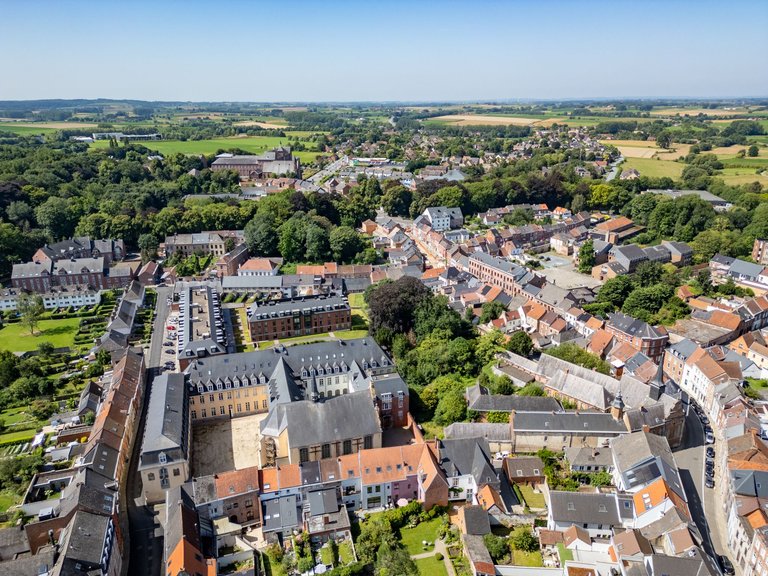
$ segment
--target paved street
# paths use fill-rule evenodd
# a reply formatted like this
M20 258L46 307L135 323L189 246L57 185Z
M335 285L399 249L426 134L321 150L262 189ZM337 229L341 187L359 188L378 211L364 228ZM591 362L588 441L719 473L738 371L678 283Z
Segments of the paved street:
M331 176L343 167L347 165L348 159L345 155L308 178L307 180L313 184L320 185L321 180L327 176Z
M717 552L722 553L723 549L721 542L725 536L725 527L720 520L722 516L714 507L714 490L706 488L704 484L704 467L705 455L704 432L703 426L694 412L690 410L686 419L686 428L683 447L677 450L674 455L686 493L690 510L694 521L702 537L704 551L711 557ZM714 574L720 574L720 570L711 558L704 558Z
M150 576L159 576L162 572L163 548L162 529L153 509L144 505L141 493L141 483L137 468L139 456L145 428L145 417L154 377L159 374L159 367L163 363L162 354L162 344L164 337L165 323L168 313L167 297L173 292L171 287L158 287L157 294L156 315L154 320L152 337L146 362L148 367L147 388L144 400L144 406L129 468L126 488L128 499L128 511L130 530L130 547L129 574L140 574Z

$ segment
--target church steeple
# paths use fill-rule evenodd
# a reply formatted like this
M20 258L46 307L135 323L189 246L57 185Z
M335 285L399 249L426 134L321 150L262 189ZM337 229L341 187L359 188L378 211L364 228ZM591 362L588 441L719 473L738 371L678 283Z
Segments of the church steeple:
M654 400L658 401L664 392L666 387L664 382L663 367L663 363L660 362L657 370L656 374L653 379L650 383L650 392L649 396Z

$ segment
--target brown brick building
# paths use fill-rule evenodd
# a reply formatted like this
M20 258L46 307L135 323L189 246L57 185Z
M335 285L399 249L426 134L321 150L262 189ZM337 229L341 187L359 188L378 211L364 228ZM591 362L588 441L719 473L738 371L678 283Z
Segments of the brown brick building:
M319 297L296 300L288 300L262 305L254 305L248 312L248 321L251 337L254 342L266 341L303 335L319 334L339 330L347 330L351 328L351 308L344 297Z

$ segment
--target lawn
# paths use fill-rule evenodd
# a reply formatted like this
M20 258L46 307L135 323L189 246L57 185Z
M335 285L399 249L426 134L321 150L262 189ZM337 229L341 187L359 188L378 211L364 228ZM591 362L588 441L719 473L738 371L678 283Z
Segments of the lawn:
M367 323L369 319L367 311L367 307L364 301L364 297L363 293L352 293L354 294L349 294L348 298L350 306L353 312L361 316Z
M420 559L414 561L421 576L447 576L447 571L445 565L444 560L439 560L434 556L431 557Z
M568 561L573 561L573 554L571 550L565 547L565 546L562 542L557 544L557 546L561 563Z
M513 550L513 561L515 565L530 567L542 567L544 566L541 552L537 551L533 552L529 552L518 550Z
M620 168L622 171L634 168L639 171L642 176L655 177L669 177L675 179L679 179L686 164L664 160L658 160L647 158L628 158L622 164Z
M28 328L20 323L6 324L0 331L0 350L4 349L14 352L19 352L35 350L41 342L51 342L56 348L63 347L71 347L74 343L74 338L79 328L80 318L66 318L68 319L41 320L36 328L34 337L31 335Z
M271 555L267 553L263 553L262 557L265 569L266 576L287 576L287 575L281 563L275 560Z
M326 544L320 550L320 554L321 562L326 565L334 565L332 552L330 546Z
M441 518L436 518L422 523L413 528L402 528L400 531L402 544L408 549L409 554L413 555L428 552L434 549L434 541L437 539L437 532L441 523ZM425 550L422 541L432 542L433 546Z
M339 545L338 553L340 563L345 565L353 563L355 560L353 551L351 543L346 541Z
M529 508L541 509L546 508L546 502L543 493L535 493L532 487L525 485L517 485L522 496Z
M9 432L4 434L0 434L0 445L8 443L23 442L32 440L36 434L36 429L29 429L15 432Z
M4 490L0 492L0 513L5 513L8 509L10 507L18 503L20 499L19 496L8 490Z
M138 142L150 149L166 155L175 153L192 154L214 154L221 150L227 150L237 148L248 152L257 154L284 145L289 145L289 138L268 136L252 136L248 137L238 137L188 141L164 140ZM294 152L303 162L312 162L320 152L314 151ZM108 148L109 141L99 140L90 145L95 148Z

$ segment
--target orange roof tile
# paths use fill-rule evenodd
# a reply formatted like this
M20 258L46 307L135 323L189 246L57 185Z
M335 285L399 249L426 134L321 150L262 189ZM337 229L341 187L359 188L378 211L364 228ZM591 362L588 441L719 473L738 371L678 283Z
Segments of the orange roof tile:
M241 265L240 269L248 271L270 271L274 270L277 266L274 262L267 258L251 258Z
M215 476L215 482L216 492L219 498L233 494L240 494L259 489L259 471L257 466L220 473Z
M421 277L422 280L436 278L438 277L447 270L443 267L441 268L435 268L429 269L424 272Z

